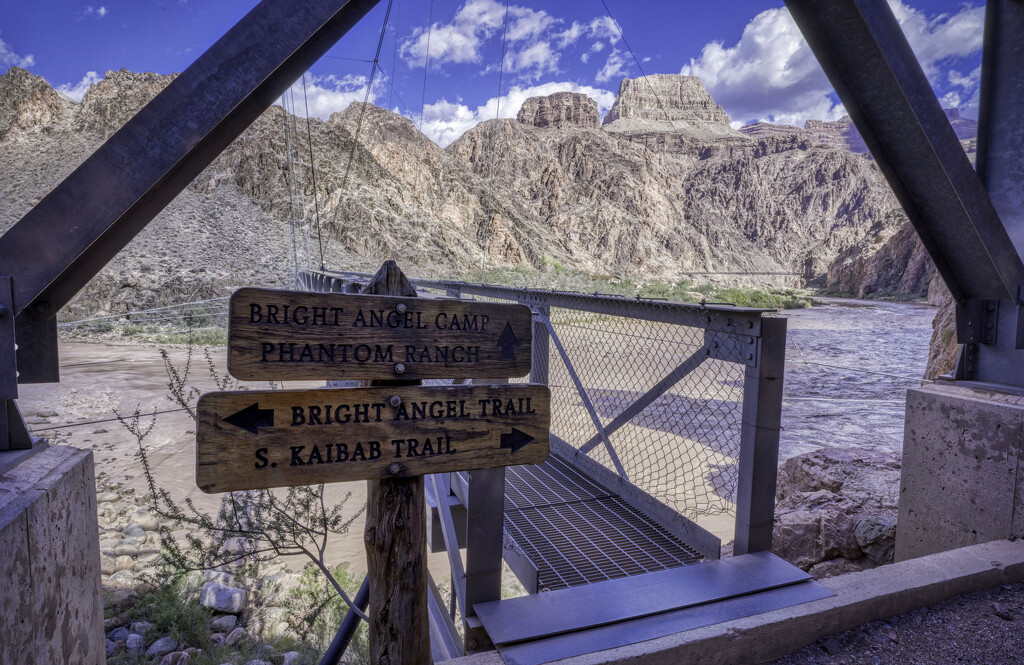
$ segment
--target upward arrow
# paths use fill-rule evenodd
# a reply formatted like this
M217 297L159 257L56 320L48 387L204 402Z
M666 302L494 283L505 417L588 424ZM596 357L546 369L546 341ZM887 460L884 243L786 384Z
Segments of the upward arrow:
M499 339L498 344L500 351L500 360L515 360L515 349L518 347L519 343L512 329L511 324L507 322Z
M274 413L273 409L259 409L258 403L255 403L225 418L224 421L257 435L259 427L272 427L274 424Z

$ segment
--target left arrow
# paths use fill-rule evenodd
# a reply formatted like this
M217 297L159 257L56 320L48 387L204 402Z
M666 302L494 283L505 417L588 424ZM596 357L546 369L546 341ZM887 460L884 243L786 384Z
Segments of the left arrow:
M274 409L259 409L257 402L225 418L224 421L257 435L259 427L272 427L274 424Z

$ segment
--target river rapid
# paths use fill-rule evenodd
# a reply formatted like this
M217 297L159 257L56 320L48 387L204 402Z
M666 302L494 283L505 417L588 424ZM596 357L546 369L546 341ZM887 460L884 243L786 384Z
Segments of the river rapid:
M825 299L812 308L783 312L788 319L786 362L780 443L780 461L821 448L859 447L888 452L901 452L906 390L920 385L926 366L932 322L936 309L926 305L863 300Z

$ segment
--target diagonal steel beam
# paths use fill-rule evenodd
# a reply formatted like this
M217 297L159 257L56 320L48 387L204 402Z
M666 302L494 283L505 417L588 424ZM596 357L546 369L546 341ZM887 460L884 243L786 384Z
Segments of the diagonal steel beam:
M710 357L703 346L698 349L654 386L630 404L604 428L605 435L609 436L645 409L679 381L699 366L706 359ZM602 439L600 434L595 434L578 450L585 454L598 445Z
M18 337L25 348L34 337L23 337L22 332L45 331L45 324L109 261L296 80L372 8L379 0L263 0L0 238L0 273L12 277L15 311L19 314ZM19 362L23 374L32 369Z
M912 223L954 297L962 304L968 299L1012 299L1024 280L1024 266L992 203L967 158L886 0L785 0L789 10Z

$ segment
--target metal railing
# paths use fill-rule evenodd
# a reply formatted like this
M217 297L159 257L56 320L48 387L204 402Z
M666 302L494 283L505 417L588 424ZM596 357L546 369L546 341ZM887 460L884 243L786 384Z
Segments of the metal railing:
M786 331L786 319L768 316L770 310L539 290L462 282L413 279L417 289L450 297L525 304L534 312L533 359L529 381L548 385L552 392L551 452L614 492L631 507L710 558L719 558L720 539L695 523L703 517L735 514L734 554L771 549ZM433 500L452 565L453 594L464 611L466 644L487 638L473 629L472 604L500 597L500 557L517 558L502 532L504 469L450 475L437 482ZM299 274L306 289L329 292L354 292L367 276L353 273L307 272ZM467 507L458 530L452 516L451 503ZM468 548L464 570L457 547Z

